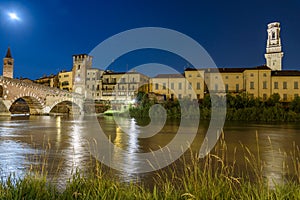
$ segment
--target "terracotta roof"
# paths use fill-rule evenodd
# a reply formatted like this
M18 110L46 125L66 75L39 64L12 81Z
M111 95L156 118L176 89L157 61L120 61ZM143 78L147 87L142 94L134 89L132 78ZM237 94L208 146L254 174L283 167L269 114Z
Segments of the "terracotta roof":
M257 69L263 70L263 69L267 70L271 70L270 68L265 65L261 65L263 66L259 66L250 68L220 68L222 67L214 68L201 68L197 69L193 68L188 68L184 71L191 71L204 70L205 72L226 73L241 73L245 71L246 70L259 70Z
M155 78L183 78L185 77L181 74L159 74L154 77Z
M272 71L271 74L273 76L300 76L300 71L296 70L284 70L282 71Z

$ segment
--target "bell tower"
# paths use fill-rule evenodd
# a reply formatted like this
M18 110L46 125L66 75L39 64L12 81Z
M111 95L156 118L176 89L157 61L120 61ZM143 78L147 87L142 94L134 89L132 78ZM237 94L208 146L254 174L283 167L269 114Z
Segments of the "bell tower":
M6 55L3 60L3 77L13 78L14 64L14 59L12 57L10 47L8 47Z
M268 36L266 50L265 59L266 57L266 65L273 70L282 70L282 59L283 55L281 43L280 34L280 23L278 22L275 22L268 24L268 26L267 32Z

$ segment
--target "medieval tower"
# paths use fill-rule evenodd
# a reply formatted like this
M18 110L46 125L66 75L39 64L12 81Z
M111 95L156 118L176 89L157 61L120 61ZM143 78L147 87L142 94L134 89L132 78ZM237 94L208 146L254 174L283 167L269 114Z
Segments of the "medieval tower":
M268 36L266 50L265 59L266 57L266 65L273 70L282 70L282 59L283 55L281 43L280 34L280 23L278 22L275 22L268 24L268 26L267 32Z
M73 91L76 93L82 94L86 96L86 81L87 69L91 68L92 64L92 56L90 56L86 54L81 54L77 55L73 55L73 70L72 68L73 74Z
M14 63L14 59L12 57L10 47L8 47L6 55L3 60L3 77L13 78Z

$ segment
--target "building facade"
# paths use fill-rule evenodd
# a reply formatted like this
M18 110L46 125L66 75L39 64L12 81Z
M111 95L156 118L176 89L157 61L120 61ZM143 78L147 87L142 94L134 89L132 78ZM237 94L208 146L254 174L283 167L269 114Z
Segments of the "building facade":
M59 72L58 76L59 84L59 88L62 90L66 90L71 92L73 89L73 75L72 71L62 71L60 72Z
M136 95L138 91L148 92L149 77L145 75L138 72L131 71L126 73L127 72L118 72L106 71L103 73L102 80L102 88L101 86L102 94L102 98L103 100L119 102L130 102L134 100Z
M92 69L87 69L86 87L86 88L88 92L88 97L96 100L100 100L102 99L101 92L102 83L101 78L103 76L103 72L105 71L95 68L90 68Z

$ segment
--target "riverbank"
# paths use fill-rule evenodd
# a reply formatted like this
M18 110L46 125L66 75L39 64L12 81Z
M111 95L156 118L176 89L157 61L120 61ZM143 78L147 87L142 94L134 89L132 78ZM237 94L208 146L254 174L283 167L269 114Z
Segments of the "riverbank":
M68 181L63 189L47 178L46 172L32 170L24 177L19 179L15 178L11 175L6 181L0 183L0 199L123 199L210 199L300 199L300 166L299 161L300 155L299 148L295 146L295 149L291 156L294 162L294 168L290 168L285 180L283 183L277 183L273 180L268 180L264 175L265 160L261 160L259 153L251 153L247 147L243 147L245 164L248 168L247 173L241 173L234 160L230 162L226 160L227 154L236 153L227 151L225 142L221 139L212 152L204 158L200 158L191 152L187 152L185 157L175 162L182 162L183 167L179 169L173 164L162 170L156 172L153 176L154 184L150 186L142 182L136 182L126 183L119 180L108 172L103 172L101 163L97 162L93 170L89 172L76 171ZM188 155L192 159L186 159Z
M217 97L213 100L215 100L214 105L216 109L220 106L226 107L226 121L241 121L264 122L300 122L300 97L295 98L292 102L281 102L279 94L274 94L268 99L264 101L258 98L254 98L244 95L235 95L237 96L227 95L226 98L226 104L222 101L221 97ZM149 118L149 110L151 106L157 103L155 100L149 100L145 94L140 100L138 106L130 108L130 113L131 117L138 118ZM210 120L211 114L212 105L211 100L208 94L204 99L199 102L199 107L200 113L194 113L194 110L188 113L192 116L196 114L200 115L200 119L205 120ZM180 102L176 101L167 101L160 103L167 111L167 117L173 119L181 119L181 113ZM196 106L194 101L190 101L190 105ZM189 100L185 99L181 101L185 101L188 102ZM189 105L188 103L185 103L185 107ZM190 108L184 108L188 110Z

